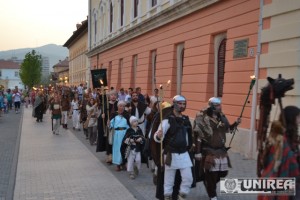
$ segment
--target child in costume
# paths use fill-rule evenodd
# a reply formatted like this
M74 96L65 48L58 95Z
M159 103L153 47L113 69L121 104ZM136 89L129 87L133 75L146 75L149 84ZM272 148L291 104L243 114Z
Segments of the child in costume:
M131 128L127 129L126 133L124 137L123 142L126 146L126 148L124 154L125 159L127 159L127 170L129 173L130 178L133 179L139 174L139 171L141 167L141 152L145 143L145 138L142 131L138 126L138 120L135 116L131 116L130 118L130 122Z

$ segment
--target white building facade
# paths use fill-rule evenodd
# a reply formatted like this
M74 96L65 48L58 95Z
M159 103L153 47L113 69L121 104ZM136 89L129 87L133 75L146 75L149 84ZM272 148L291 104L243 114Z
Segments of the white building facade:
M4 84L5 89L14 89L16 85L20 89L24 89L24 85L23 85L19 75L20 67L21 66L17 63L11 61L7 61L1 60L0 63L0 79L5 85Z

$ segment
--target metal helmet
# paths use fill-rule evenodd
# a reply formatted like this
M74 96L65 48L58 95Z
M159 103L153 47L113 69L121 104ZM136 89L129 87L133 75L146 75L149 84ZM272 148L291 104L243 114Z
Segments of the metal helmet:
M182 101L186 101L186 98L184 96L180 95L177 95L173 97L173 104L175 102Z
M181 102L186 102L186 98L184 96L180 95L177 95L173 97L173 103L174 109L178 112L183 112L185 110L186 106L182 107L181 107L176 103Z
M221 99L217 97L211 97L208 102L209 106L220 105L221 103Z
M219 111L221 110L217 110L216 107L216 106L221 105L221 98L217 97L211 97L208 102L209 106L215 111Z

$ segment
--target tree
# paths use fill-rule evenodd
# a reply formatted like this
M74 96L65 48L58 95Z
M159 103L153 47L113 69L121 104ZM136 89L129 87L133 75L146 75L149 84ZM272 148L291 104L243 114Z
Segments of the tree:
M30 52L25 55L25 59L23 61L21 65L20 72L20 77L23 83L29 87L30 88L31 88L35 85L39 84L41 80L42 63L42 59L41 55L36 54L36 50L32 50L31 54Z

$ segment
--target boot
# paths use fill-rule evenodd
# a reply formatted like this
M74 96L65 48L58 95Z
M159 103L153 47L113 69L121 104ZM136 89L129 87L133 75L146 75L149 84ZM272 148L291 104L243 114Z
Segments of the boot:
M68 129L67 124L65 124L65 129Z
M185 200L187 195L182 193L179 193L178 198L178 200Z

